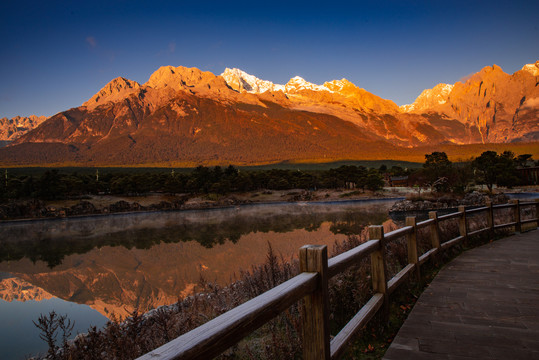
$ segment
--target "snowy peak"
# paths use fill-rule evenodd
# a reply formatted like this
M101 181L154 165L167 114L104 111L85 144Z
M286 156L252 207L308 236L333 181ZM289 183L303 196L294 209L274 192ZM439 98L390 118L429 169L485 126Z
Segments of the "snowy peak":
M324 83L324 87L334 92L350 92L350 90L355 90L359 88L354 84L347 80L347 79L344 78L340 80L335 80L328 82Z
M263 93L269 91L282 91L288 94L293 94L303 90L321 91L334 92L324 85L317 85L307 81L300 76L296 76L290 79L287 84L283 85L274 83L270 81L260 79L241 70L236 68L226 68L224 72L221 75L225 80L229 86L235 90L242 92L257 93Z
M435 106L444 104L446 103L453 88L453 85L449 84L440 83L433 88L424 90L412 104L404 105L401 106L400 109L405 112L410 112L421 111Z
M289 80L289 82L285 85L285 89L287 93L294 93L302 90L323 91L334 92L329 89L323 85L317 85L313 83L309 82L305 80L299 76L295 76Z
M527 64L523 66L522 70L528 72L534 76L539 76L539 60L532 64Z
M236 68L231 69L227 67L221 75L229 86L233 89L240 92L259 93L263 93L269 91L284 91L284 86L282 85L275 84L270 81L262 80L241 70Z
M346 79L335 80L319 85L309 82L300 76L296 76L292 78L284 85L275 84L269 81L262 80L239 69L231 69L227 68L221 75L232 89L241 92L256 93L260 94L269 91L282 91L287 95L296 96L304 101L313 101L318 104L328 101L331 103L336 103L340 102L354 107L369 110L391 113L398 112L398 107L391 100L385 100L362 89Z

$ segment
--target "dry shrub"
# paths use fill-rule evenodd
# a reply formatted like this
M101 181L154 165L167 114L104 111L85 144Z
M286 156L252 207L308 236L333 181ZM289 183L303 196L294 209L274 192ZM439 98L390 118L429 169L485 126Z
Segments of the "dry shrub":
M467 226L468 232L472 232L478 230L483 229L487 227L487 218L488 214L485 210L480 212L467 215Z
M297 262L291 261L286 261L282 256L278 257L274 252L269 242L268 244L268 252L266 256L266 262L260 265L254 266L251 267L250 271L240 271L240 279L236 285L240 287L248 296L249 298L253 298L286 281L299 273Z
M372 295L372 289L370 280L371 276L370 271L370 262L366 257L356 265L352 266L345 271L335 276L329 280L329 289L331 326L332 334L337 333L366 302ZM362 235L352 236L341 242L336 242L333 247L332 256L339 255L360 245L367 241L367 232L362 232Z
M514 220L514 210L511 208L504 208L502 209L493 209L494 213L494 224L497 225L513 222Z
M389 280L394 276L400 271L408 264L408 259L407 240L405 237L401 237L386 243L386 260L387 274Z
M158 308L142 315L136 309L124 322L113 317L102 329L90 328L86 334L79 335L70 342L65 341L62 347L58 346L56 339L58 335L56 329L71 326L67 319L52 313L47 317L42 315L36 324L42 331L42 336L51 348L45 358L50 359L134 359L197 327L282 283L299 273L297 261L285 261L282 256L278 257L268 243L268 252L265 263L253 267L248 271L241 271L239 279L225 288L201 278L195 293L191 296L180 300L175 304ZM235 346L223 356L227 358L258 358L262 359L293 358L301 353L299 305L295 305L260 329L254 334L260 338L254 342L260 345L255 347L245 341L243 346Z
M439 234L440 244L444 243L459 236L460 236L459 223L459 218L454 218L446 220L442 221L439 221L438 225L439 227Z
M430 227L423 227L418 229L416 235L418 251L418 256L422 255L431 249L432 249L432 241L431 236Z
M528 206L530 205L526 206L521 206L521 213L520 215L522 220L536 219L537 217L537 209L536 205Z

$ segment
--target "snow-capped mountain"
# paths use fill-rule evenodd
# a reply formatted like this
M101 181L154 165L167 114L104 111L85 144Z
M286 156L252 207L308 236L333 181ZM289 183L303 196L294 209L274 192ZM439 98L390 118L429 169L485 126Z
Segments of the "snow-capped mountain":
M300 76L296 76L292 78L288 82L285 86L285 93L295 93L299 91L306 90L317 91L321 91L334 92L323 85L318 85L307 81Z
M301 106L308 107L317 106L322 103L325 107L330 103L343 105L368 111L392 113L398 112L398 107L390 100L385 100L358 87L344 78L340 80L335 80L319 85L310 82L299 76L292 77L285 85L275 84L270 81L260 79L239 69L231 69L227 68L221 75L225 80L229 87L237 91L258 94L280 91L287 95L289 99L301 103Z
M270 81L260 79L237 68L226 68L224 72L221 75L232 89L242 92L255 93L260 94L269 91L282 91L287 94L293 94L303 90L321 91L334 92L323 85L318 85L307 81L300 76L296 76L290 79L289 82L284 85L274 83Z
M273 82L260 79L241 70L236 68L231 69L227 67L221 75L225 80L228 85L233 89L242 92L256 93L260 94L269 91L285 91L285 85L274 84Z
M450 84L440 83L433 88L424 90L416 99L412 104L403 105L399 108L405 112L418 112L439 105L445 104L454 86Z

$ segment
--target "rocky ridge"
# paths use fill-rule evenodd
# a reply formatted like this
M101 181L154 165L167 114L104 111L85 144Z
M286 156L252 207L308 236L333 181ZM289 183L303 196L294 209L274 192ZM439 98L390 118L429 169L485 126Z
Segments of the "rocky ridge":
M242 92L261 94L268 92L282 91L293 100L300 102L308 102L309 98L317 103L321 103L327 106L334 102L353 107L358 107L374 111L393 113L397 111L397 107L395 103L389 100L383 99L357 86L344 78L340 80L335 80L319 85L309 82L299 76L292 77L285 85L275 84L270 81L260 79L239 69L231 69L227 68L221 75L232 89ZM326 93L322 96L320 93Z
M539 76L539 60L532 64L527 64L523 66L522 70L525 71L529 72L532 76Z
M421 112L436 106L441 105L446 103L453 88L453 85L441 83L437 85L433 88L424 90L412 104L404 105L400 106L400 109L405 112Z
M0 162L8 164L70 163L83 164L136 164L181 162L194 164L211 162L240 164L275 162L287 160L355 159L390 158L392 153L403 152L399 148L443 144L464 144L494 142L535 141L539 140L539 88L535 74L538 63L527 65L512 75L505 74L498 66L487 67L463 83L458 82L454 85L442 84L423 92L415 103L400 109L394 102L380 98L344 79L327 82L321 86L295 76L285 85L273 84L237 69L228 69L220 76L194 68L163 66L153 73L147 82L142 84L120 77L113 80L80 107L61 112L0 150Z
M520 70L511 75L505 73L499 66L495 65L486 67L463 82L458 82L451 86L444 84L439 84L432 89L426 90L419 96L413 104L402 106L401 110L410 113L423 114L427 113L439 114L444 118L457 120L466 126L467 132L464 143L477 142L485 143L496 142L535 141L539 140L539 89L539 61L533 64L527 64Z
M269 91L285 91L285 86L276 84L270 81L262 80L241 70L236 68L231 69L227 67L224 72L220 76L224 78L226 82L231 88L240 92L258 93L259 94Z
M52 298L54 296L46 291L22 279L15 277L9 277L0 280L0 299L8 302L15 301L19 301L23 302L32 300L39 301Z
M21 136L40 125L42 123L48 118L44 116L29 115L31 116L25 117L17 116L13 118L9 119L5 117L0 119L0 141L12 141Z
M105 104L109 102L115 102L123 100L126 97L140 90L140 86L137 82L126 79L122 77L118 77L110 82L91 98L81 105L94 110L97 106Z

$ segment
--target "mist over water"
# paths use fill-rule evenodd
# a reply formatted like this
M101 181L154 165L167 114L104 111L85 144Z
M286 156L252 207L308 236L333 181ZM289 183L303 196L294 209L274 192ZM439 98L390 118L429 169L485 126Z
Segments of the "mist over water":
M190 295L201 278L224 285L234 280L241 270L248 270L251 266L264 263L269 242L275 252L287 260L297 256L298 248L306 244L327 244L330 254L334 241L342 241L349 235L361 233L366 225L382 223L388 219L387 212L395 200L378 200L328 203L290 203L242 206L233 208L193 211L140 213L58 220L14 222L0 224L0 311L24 311L37 302L53 302L55 312L73 314L73 305L87 307L84 323L76 323L75 332L85 332L89 323L101 326L104 318L114 315L124 317L136 308L143 311L175 302L180 298ZM10 346L10 330L0 323L0 347ZM29 339L38 339L38 332L25 321ZM34 351L43 351L46 347L44 343ZM28 353L27 345L19 358Z
M104 216L95 216L54 220L40 220L8 222L0 224L0 235L4 240L31 241L49 239L66 239L75 237L88 239L97 238L107 235L147 229L157 230L169 227L209 226L213 224L225 225L236 221L259 223L261 227L268 226L268 220L273 225L278 227L274 218L280 220L278 216L297 217L308 215L312 217L318 215L322 217L358 210L358 205L366 213L374 211L381 206L390 207L395 200L390 199L386 200L361 200L325 203L283 203L258 205L243 205L232 208L163 212L148 212L121 214L115 214Z

